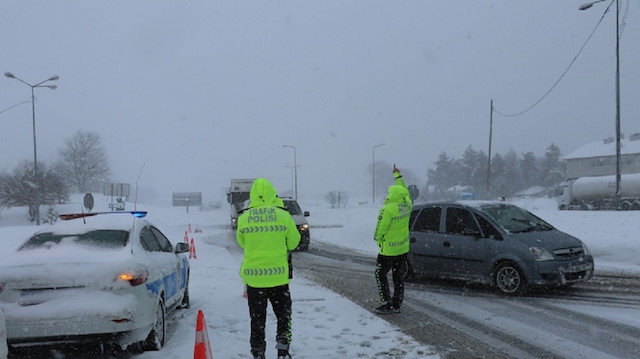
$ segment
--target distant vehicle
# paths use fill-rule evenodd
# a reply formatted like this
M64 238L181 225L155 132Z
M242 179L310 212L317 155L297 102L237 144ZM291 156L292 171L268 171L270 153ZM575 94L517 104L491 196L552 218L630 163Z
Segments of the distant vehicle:
M0 359L7 359L8 355L8 350L6 338L6 329L4 315L2 308L0 308Z
M460 201L456 202L430 203L414 206L410 218L410 251L408 257L411 270L417 275L478 281L495 285L504 294L514 294L522 292L529 286L566 286L585 281L592 277L594 268L593 258L582 241L570 235L560 231L528 211L516 206L502 202L474 201Z
M298 203L295 199L284 197L282 199L285 207L292 217L299 231L301 236L300 243L296 249L296 250L301 251L307 251L309 247L310 243L310 233L308 221L305 218L310 216L310 211L302 211Z
M558 186L558 209L563 210L579 209L580 210L615 210L616 180L616 175L608 175L604 176L582 177L565 181ZM621 176L621 192L620 209L625 210L640 210L640 174L625 174Z
M37 232L4 260L0 267L0 307L4 308L8 343L10 351L33 346L62 346L72 344L99 344L122 349L131 348L138 350L159 350L165 343L167 313L177 308L189 308L189 261L184 253L189 251L188 243L178 242L174 246L160 230L144 217L147 212L109 212L65 215L59 216L64 220Z
M249 200L251 188L255 179L253 177L248 179L231 179L229 190L227 193L227 200L230 205L230 221L232 229L237 229L237 222L239 214L244 208L245 201Z

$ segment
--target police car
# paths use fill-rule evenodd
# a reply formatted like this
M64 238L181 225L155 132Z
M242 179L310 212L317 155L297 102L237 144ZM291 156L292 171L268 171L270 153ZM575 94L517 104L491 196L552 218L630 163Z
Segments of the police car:
M180 242L173 245L165 235L145 217L147 212L110 212L98 213L60 215L63 220L36 233L24 242L0 266L0 307L4 308L7 340L10 350L28 346L83 344L108 344L122 349L133 348L137 350L159 350L165 343L167 313L175 309L189 307L189 261L185 253L189 251L188 244Z

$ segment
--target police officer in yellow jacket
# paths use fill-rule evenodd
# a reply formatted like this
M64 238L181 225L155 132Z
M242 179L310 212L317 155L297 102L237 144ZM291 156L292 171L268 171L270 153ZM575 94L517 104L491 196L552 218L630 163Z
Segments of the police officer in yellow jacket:
M409 250L409 220L412 207L412 202L405 182L399 170L394 164L393 173L395 180L395 185L390 186L383 206L380 210L374 235L379 249L375 273L381 305L374 310L380 314L399 313L404 295L404 280L407 270L407 254ZM391 297L387 274L391 270L394 288L393 297Z
M247 287L248 300L251 323L250 345L253 358L264 359L265 347L265 327L267 311L267 300L271 303L277 322L276 347L278 351L278 358L291 358L288 351L291 338L291 299L288 285L290 280L289 274L288 253L298 247L300 235L290 214L285 210L277 206L276 190L267 179L259 178L254 181L250 193L250 206L239 216L236 235L237 243L244 251L244 258L240 270L240 274Z

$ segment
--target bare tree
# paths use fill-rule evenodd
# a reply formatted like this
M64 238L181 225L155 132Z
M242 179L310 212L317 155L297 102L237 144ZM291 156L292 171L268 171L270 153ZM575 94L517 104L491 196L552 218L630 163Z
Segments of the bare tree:
M86 131L79 131L64 142L64 146L58 150L59 155L61 159L57 166L60 170L78 190L79 193L100 188L100 184L108 178L110 172L110 168L107 156L99 134Z

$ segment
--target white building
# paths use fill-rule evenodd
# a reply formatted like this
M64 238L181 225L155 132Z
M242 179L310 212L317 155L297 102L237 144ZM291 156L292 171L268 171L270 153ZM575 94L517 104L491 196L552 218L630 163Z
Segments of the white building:
M582 177L608 175L612 175L616 174L616 141L612 138L608 138L602 141L594 142L585 145L581 147L564 157L566 164L566 179ZM621 137L621 174L634 173L640 173L640 133L636 133L627 138Z

